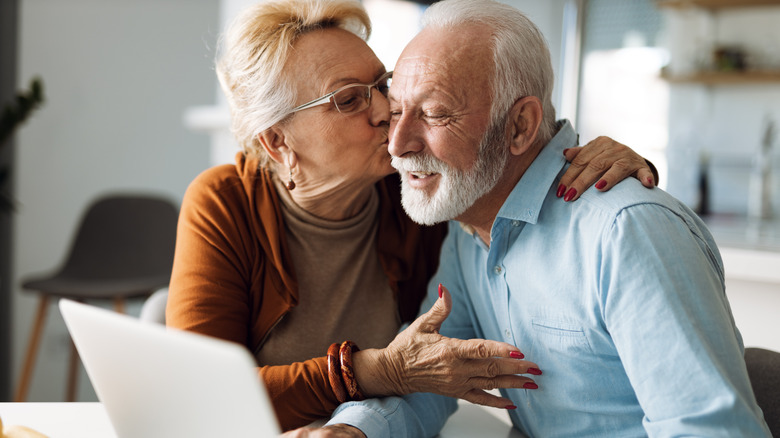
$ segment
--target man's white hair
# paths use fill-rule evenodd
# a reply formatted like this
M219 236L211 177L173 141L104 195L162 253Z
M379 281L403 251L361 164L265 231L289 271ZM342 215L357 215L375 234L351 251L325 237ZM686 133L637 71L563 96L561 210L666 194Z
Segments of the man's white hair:
M543 119L536 139L545 145L554 135L555 119L555 110L552 104L553 74L548 46L544 37L536 26L521 12L515 8L492 0L442 0L429 7L423 17L423 28L455 29L460 25L469 23L482 24L489 26L493 33L493 55L495 70L492 80L492 97L491 118L495 121L504 115L519 98L526 96L536 96L541 100L543 107Z

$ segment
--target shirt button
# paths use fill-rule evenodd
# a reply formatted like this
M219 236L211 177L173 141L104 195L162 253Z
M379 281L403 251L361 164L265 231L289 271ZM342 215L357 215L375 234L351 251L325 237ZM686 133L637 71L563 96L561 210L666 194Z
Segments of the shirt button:
M510 339L511 337L511 333L509 329L505 329L505 335L507 339Z
M519 227L521 222L518 220L513 220L511 223L512 226L515 227Z
M502 268L499 266L495 266L494 268L494 272L496 275L500 275L502 272Z

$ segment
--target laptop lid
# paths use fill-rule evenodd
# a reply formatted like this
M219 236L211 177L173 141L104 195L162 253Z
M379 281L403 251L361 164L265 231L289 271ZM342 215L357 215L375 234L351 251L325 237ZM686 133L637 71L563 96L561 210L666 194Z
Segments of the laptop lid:
M178 437L199 438L228 437L263 437L280 435L280 429L265 388L258 377L254 360L244 346L196 334L168 328L100 308L62 299L59 304L63 317L97 395L104 407L119 438Z

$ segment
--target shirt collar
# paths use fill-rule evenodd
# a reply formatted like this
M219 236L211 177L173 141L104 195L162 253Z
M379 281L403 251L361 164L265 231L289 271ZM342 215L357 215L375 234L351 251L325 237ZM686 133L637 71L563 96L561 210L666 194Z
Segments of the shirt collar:
M542 150L525 172L502 206L498 213L497 218L506 218L510 220L518 220L533 224L537 222L540 211L545 200L549 193L554 182L567 162L563 154L563 149L577 145L577 136L569 120L558 121L558 132Z

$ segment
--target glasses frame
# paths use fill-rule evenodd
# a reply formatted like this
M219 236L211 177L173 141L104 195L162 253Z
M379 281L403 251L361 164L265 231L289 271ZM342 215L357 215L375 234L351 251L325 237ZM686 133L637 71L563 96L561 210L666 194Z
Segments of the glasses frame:
M342 112L331 98L340 92L350 88L359 87L367 87L368 91L368 96L367 100L368 104L366 108L360 110L347 113L346 114L361 112L370 106L372 97L370 91L380 83L389 79L392 79L393 71L388 71L379 77L377 80L370 84L366 84L356 83L343 86L332 92L296 107L291 110L291 113L293 113L316 106L323 105L323 104L332 103L341 114Z

